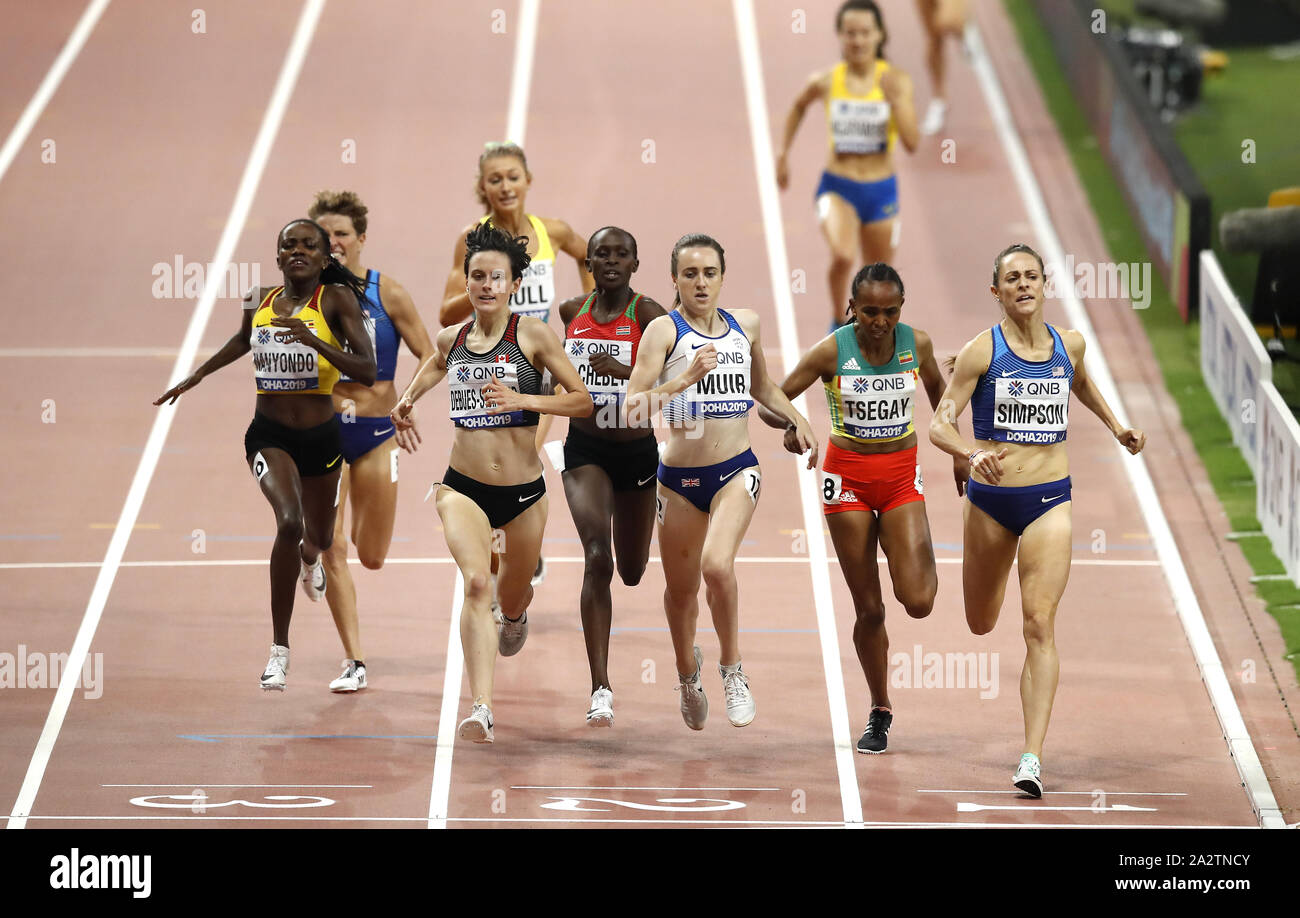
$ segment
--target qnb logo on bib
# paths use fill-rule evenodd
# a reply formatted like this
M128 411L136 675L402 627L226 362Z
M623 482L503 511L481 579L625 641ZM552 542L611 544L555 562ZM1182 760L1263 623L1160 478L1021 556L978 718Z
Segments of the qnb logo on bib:
M632 342L626 341L592 340L587 339L567 339L566 351L571 362L591 395L595 405L618 404L626 393L627 380L597 372L591 365L591 358L604 354L625 365L631 365Z
M554 288L553 265L549 262L532 262L523 272L519 289L511 295L510 306L512 312L535 317L545 320L549 312L550 305L554 300Z
M845 433L863 439L887 439L902 436L912 421L912 404L916 386L915 375L910 372L891 374L841 377L841 396Z
M461 363L455 365L449 390L450 418L458 426L471 429L517 426L523 422L523 410L495 414L489 413L481 388L494 379L507 388L518 391L517 365L509 362L488 363Z
M1006 442L1053 443L1064 438L1068 422L1069 380L1062 378L1041 379L999 378L995 380L994 428L1005 433Z

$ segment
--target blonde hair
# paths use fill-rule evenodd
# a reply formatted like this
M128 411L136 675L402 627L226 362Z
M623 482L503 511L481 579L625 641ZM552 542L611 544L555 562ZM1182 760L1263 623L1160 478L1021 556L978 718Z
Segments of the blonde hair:
M518 159L523 166L528 181L532 182L532 175L528 168L526 157L522 147L512 142L491 142L485 144L483 153L479 156L477 174L474 186L475 196L480 204L486 211L490 212L490 207L486 194L482 188L484 164L489 160L500 157L513 157Z

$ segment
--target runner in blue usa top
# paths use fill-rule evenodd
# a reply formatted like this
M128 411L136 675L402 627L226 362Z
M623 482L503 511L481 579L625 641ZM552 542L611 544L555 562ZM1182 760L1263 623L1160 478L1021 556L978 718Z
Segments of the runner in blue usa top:
M1143 431L1120 424L1084 368L1084 336L1078 331L1056 329L1043 320L1044 270L1042 258L1030 247L1017 244L1002 251L995 261L991 291L1004 313L1001 322L966 344L956 358L955 371L929 429L932 443L950 454L968 458L971 472L964 511L963 586L967 622L974 635L990 633L998 618L1012 561L1017 560L1027 654L1020 685L1026 744L1012 783L1033 798L1042 796L1040 757L1058 681L1059 663L1054 640L1054 618L1071 569L1071 488L1065 444L1070 393L1099 418L1130 454L1138 454L1146 443ZM969 402L972 407L975 445L963 440L953 424Z

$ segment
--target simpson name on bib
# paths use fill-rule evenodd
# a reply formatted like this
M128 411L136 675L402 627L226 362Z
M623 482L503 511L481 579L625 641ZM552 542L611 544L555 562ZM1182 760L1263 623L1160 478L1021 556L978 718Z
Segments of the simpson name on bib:
M1064 439L1068 424L1068 408L1071 380L1062 377L1047 379L1012 378L994 378L994 427L1005 434L1005 441L1046 444L1054 443Z

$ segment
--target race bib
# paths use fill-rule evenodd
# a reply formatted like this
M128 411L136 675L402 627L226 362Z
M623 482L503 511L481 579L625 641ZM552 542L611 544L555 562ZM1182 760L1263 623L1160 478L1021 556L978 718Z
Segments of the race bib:
M252 347L256 386L260 390L268 392L284 392L305 391L319 388L319 378L316 351L304 343L290 342L283 337L285 330L275 326L265 325L252 328L250 343ZM303 320L307 328L315 335L315 321Z
M1068 421L1068 407L1070 392L1070 380L1066 378L1030 379L1000 377L995 379L994 408L994 428L1005 432L1005 441L1039 444L1055 443L1065 438Z
M751 356L747 344L743 348L719 350L717 354L718 363L716 367L683 393L686 397L689 416L699 418L723 418L743 415L753 407L753 401L750 396Z
M495 379L507 388L518 391L517 364L503 361L499 362L475 362L455 363L448 371L449 388L450 418L459 427L471 429L505 427L521 425L523 420L523 410L493 414L489 413L482 390L488 382Z
M544 261L532 261L524 270L518 290L511 296L510 305L512 312L537 318L544 322L548 321L550 305L554 300L554 266L552 262Z
M632 343L628 341L615 341L578 338L565 340L566 354L590 393L596 406L620 404L625 396L627 380L596 372L589 362L594 355L605 353L624 365L630 366L632 362Z
M848 435L864 439L888 439L902 437L912 423L912 404L916 386L915 375L910 372L891 374L846 376L840 378L840 387L844 429Z
M830 125L836 153L845 154L871 154L883 152L887 148L890 107L888 102L842 99L834 99L830 106Z

